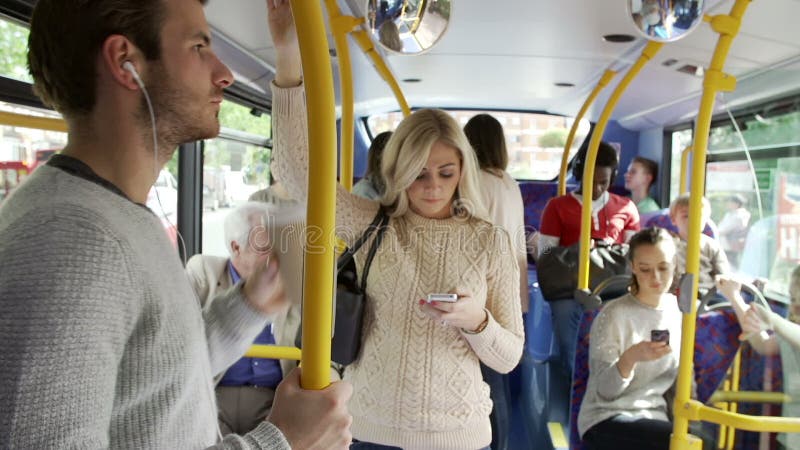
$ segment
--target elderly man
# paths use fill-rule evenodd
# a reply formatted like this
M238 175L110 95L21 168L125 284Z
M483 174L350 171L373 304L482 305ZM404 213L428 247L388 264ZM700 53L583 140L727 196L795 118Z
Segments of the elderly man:
M300 307L302 288L302 244L303 232L302 219L303 209L297 206L279 207L273 204L248 202L232 211L226 218L224 224L224 237L230 257L195 255L188 262L186 268L187 275L205 310L209 309L214 298L237 284L241 280L246 280L273 254L280 260L280 274L290 301L290 307L276 316L273 323L265 327L254 340L253 344L292 346L300 323ZM226 370L218 379L216 390L218 409L218 421L223 434L231 433L244 434L252 430L269 414L277 385L296 365L296 361L243 357Z

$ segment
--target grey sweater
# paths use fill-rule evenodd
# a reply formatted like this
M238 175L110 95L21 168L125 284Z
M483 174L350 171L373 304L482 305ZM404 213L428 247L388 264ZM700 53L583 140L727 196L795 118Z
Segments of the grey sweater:
M187 448L252 449L286 449L290 447L278 429L265 422L245 437L229 436L219 443L211 375L222 371L241 356L268 319L246 305L239 285L224 293L204 315L158 218L147 209L95 183L50 166L42 166L0 208L0 440L0 448L147 448L168 449Z

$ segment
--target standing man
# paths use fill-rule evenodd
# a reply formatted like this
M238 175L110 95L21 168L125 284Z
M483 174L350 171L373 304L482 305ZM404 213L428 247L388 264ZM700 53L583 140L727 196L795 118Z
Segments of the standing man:
M247 436L218 437L212 378L238 359L269 320L286 308L276 257L257 267L252 277L223 293L202 313L179 260L155 215L143 205L158 173L180 143L213 137L219 132L218 113L224 88L234 82L231 73L210 49L210 32L200 0L39 0L33 12L28 59L36 93L64 116L70 133L67 147L34 173L1 207L0 214L0 384L0 448L207 448L233 449L346 448L350 441L350 417L345 408L352 388L339 382L322 391L301 390L296 370L278 387L272 415Z

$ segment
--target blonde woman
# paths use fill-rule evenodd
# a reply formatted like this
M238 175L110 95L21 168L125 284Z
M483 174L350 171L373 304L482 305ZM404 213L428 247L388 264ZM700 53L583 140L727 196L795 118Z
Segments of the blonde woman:
M348 405L353 418L351 429L356 442L352 448L456 449L486 449L492 440L489 416L492 406L487 385L482 382L480 362L503 374L509 372L521 358L524 338L519 298L519 273L507 231L493 228L487 221L479 189L477 160L456 121L440 110L420 110L403 121L391 137L384 152L381 171L387 187L379 202L367 200L337 189L337 233L351 245L383 207L391 219L371 268L367 285L368 302L359 359L346 369L344 377L353 384L355 394ZM294 198L305 199L308 161L306 111L291 13L287 3L268 0L270 29L278 54L277 73L272 87L275 142L273 166L275 173ZM452 303L428 303L425 299L431 293L454 293L459 297ZM357 271L363 270L368 245L356 254Z

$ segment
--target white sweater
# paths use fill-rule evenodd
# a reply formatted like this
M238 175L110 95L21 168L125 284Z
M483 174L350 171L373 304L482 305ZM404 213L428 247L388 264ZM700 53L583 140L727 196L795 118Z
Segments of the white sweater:
M666 402L663 396L674 383L677 377L681 338L682 317L677 305L677 300L672 294L665 294L659 308L654 308L641 303L631 293L605 304L593 323L591 327L589 365L590 373L587 387L578 418L578 429L581 436L593 426L618 414L660 420L668 420ZM650 331L668 329L670 334L669 342L672 352L657 360L637 363L629 379L622 377L616 365L623 352L635 344L650 340Z

